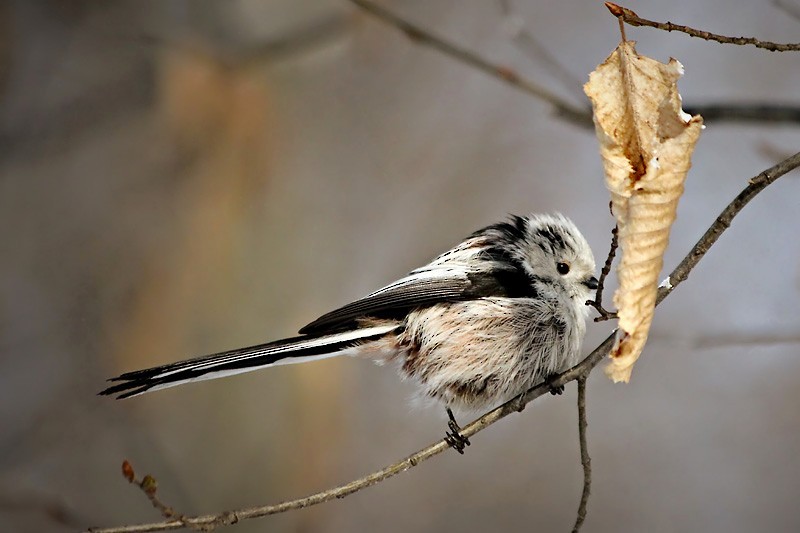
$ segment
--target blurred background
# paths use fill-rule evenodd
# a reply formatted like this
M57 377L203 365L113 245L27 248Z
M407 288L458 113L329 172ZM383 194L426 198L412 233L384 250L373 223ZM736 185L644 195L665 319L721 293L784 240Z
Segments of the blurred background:
M122 402L96 396L107 378L125 371L287 336L320 314L390 282L479 228L513 213L563 211L583 229L602 264L612 226L594 132L554 116L550 106L411 40L343 0L176 0L54 1L8 0L0 9L0 531L64 531L161 519L146 499L119 474L123 458L160 481L160 497L184 514L200 514L297 498L361 476L443 437L445 413L411 406L412 388L389 369L348 358L291 366L168 390ZM585 531L798 531L800 487L800 177L795 171L755 199L680 289L658 311L648 345L629 385L614 385L598 371L589 380L589 443L595 474ZM560 397L546 397L477 436L464 457L452 452L344 500L234 526L238 532L465 531L512 530L567 531L573 524L581 490L574 384ZM600 2L400 0L382 3L403 17L548 87L576 106L587 104L580 85L619 41L617 24ZM742 124L709 120L696 152L664 267L671 269L750 177L799 149L800 123ZM676 56L687 69L680 87L686 106L719 103L800 103L800 55L709 43L680 34L628 28L641 53L663 60ZM800 4L721 0L629 3L643 17L787 43L800 41ZM587 352L612 329L606 322L589 326Z

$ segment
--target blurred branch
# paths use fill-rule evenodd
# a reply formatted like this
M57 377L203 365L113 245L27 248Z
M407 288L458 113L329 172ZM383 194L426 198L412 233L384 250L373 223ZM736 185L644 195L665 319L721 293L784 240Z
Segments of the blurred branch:
M511 0L498 0L499 9L505 19L504 26L511 39L517 43L519 49L531 59L541 63L560 81L563 86L581 98L586 97L581 89L583 82L570 72L534 35L526 26L523 18L514 11Z
M716 34L669 22L664 23L650 20L639 17L634 11L610 2L605 2L606 6L613 15L623 22L632 26L644 26L651 27L669 32L676 31L695 37L724 44L745 45L752 45L759 48L771 51L800 51L800 43L776 43L748 37L730 37Z
M756 147L757 153L762 157L769 161L775 161L773 162L781 161L787 158L791 155L791 151L778 146L769 140L762 140Z
M115 120L125 121L128 114L137 114L152 101L153 73L149 64L137 64L131 71L118 79L111 79L67 102L45 111L47 120L43 120L36 114L30 115L23 121L15 121L11 127L0 127L0 159L6 162L13 158L30 157L38 154L45 146L49 151L69 148L77 137ZM554 93L529 80L510 68L495 64L442 38L406 21L397 15L366 0L349 0L359 7L383 21L401 30L415 42L436 49L454 59L501 80L523 92L552 105L558 116L587 129L593 128L590 109L573 106ZM252 49L233 51L221 49L211 50L224 65L242 68L260 65L267 59L282 58L289 54L304 50L336 35L343 26L343 18L336 16L317 21L313 24L277 38ZM701 114L707 123L715 121L758 123L800 123L800 105L748 103L744 104L719 104L686 105L687 114ZM135 39L173 48L195 49L193 45L160 37L136 34ZM532 48L533 36L523 28L519 38ZM777 0L775 4L787 11L792 7ZM546 60L548 65L554 63L548 53Z
M497 65L474 53L451 43L404 19L390 11L367 0L349 0L355 5L384 22L397 28L403 32L413 41L437 50L454 59L501 80L526 93L552 106L558 116L581 126L589 128L593 127L591 111L588 107L582 108L574 106L549 90L523 77L508 67Z
M703 117L704 121L755 122L763 123L768 122L789 122L800 123L800 106L789 104L767 104L753 103L751 104L723 104L689 105L685 106L685 112L691 115L699 114Z
M263 38L252 42L246 39L239 40L208 32L198 34L200 38L189 39L168 34L143 34L135 36L140 40L162 48L182 50L191 53L201 52L211 56L227 68L238 69L256 68L268 63L282 60L290 56L318 48L343 33L346 27L345 18L340 12L314 18L307 23L270 38Z
M445 440L439 440L402 460L354 481L306 497L277 504L247 508L221 513L146 524L104 528L89 528L90 533L141 533L192 528L214 529L219 526L232 524L241 520L261 517L307 507L345 497L414 467L424 461L442 453L451 447ZM659 289L657 304L664 300L687 276L728 227L735 216L759 193L783 175L800 166L800 152L749 179L749 184L723 211L667 279L668 283ZM509 415L518 411L520 406L528 403L556 388L574 380L585 379L590 373L607 355L615 340L615 333L612 333L579 364L489 412L462 428L460 432L463 436L469 438Z
M800 344L800 335L796 334L782 334L778 333L772 334L765 333L748 335L737 332L732 332L721 334L703 335L691 340L691 345L696 349L702 350L713 349L737 347L748 347L757 346L764 347L778 345L787 345Z
M591 489L591 459L589 455L586 437L587 427L586 402L586 388L587 374L578 378L577 382L578 388L578 397L577 401L578 409L578 421L581 463L583 468L584 478L583 490L574 526L572 532L578 533L584 523L587 512L587 507Z
M230 53L222 57L228 64L238 66L260 65L266 61L274 61L293 54L304 52L319 46L324 43L343 33L346 26L344 17L338 13L314 19L308 24L278 37L232 54Z
M776 7L782 10L796 20L800 20L800 6L787 2L783 0L774 0L773 3Z
M57 496L43 493L25 491L19 487L2 487L0 491L0 511L6 516L12 513L29 513L43 516L54 525L66 527L72 530L79 528L81 524L85 522L86 518L78 515L63 499Z
M508 67L496 64L474 53L449 42L442 38L408 21L396 14L367 0L350 0L355 5L384 22L401 30L413 41L437 50L458 61L498 79L552 106L557 116L586 129L594 129L590 108L577 107L562 99L556 94L528 79ZM726 104L722 103L697 106L687 105L687 112L693 115L701 114L707 122L717 121L738 122L779 122L800 123L800 106L794 105L764 104Z

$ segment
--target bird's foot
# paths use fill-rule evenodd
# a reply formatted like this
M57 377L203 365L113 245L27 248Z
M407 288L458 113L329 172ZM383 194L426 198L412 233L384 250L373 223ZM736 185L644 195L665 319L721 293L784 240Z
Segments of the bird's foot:
M549 377L544 381L548 384L549 392L553 395L560 395L565 391L564 385L560 385L556 386L551 383L557 378L557 375L554 375Z
M516 408L517 412L522 412L525 408L527 404L525 401L525 398L527 391L523 391L520 395L516 397Z
M446 432L445 442L448 444L460 454L464 454L465 447L471 444L468 438L464 436L460 433L461 428L457 422L450 408L446 408L449 419L448 424L449 431Z

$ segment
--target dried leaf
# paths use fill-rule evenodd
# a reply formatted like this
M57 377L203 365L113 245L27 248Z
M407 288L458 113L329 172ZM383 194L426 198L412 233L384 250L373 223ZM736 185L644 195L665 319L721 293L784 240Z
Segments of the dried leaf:
M654 311L658 281L671 225L675 219L678 200L683 192L685 178L690 166L690 158L702 128L702 116L691 117L682 111L676 82L683 72L681 64L673 58L665 64L637 54L633 42L625 41L592 73L584 89L592 102L597 136L599 140L607 187L611 193L612 207L619 229L619 241L622 254L618 269L619 287L613 299L618 309L619 328L606 373L614 382L629 381L633 364L638 358L646 342Z

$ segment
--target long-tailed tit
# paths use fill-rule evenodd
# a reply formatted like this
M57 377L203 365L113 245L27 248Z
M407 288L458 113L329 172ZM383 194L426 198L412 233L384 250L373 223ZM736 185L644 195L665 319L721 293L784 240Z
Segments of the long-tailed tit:
M378 361L397 363L401 375L418 383L423 395L443 402L450 416L449 442L461 452L468 442L459 433L450 408L480 409L507 401L577 363L584 334L588 309L585 303L597 287L594 256L586 240L570 220L558 214L517 217L479 230L453 248L408 275L356 301L328 313L302 328L299 336L123 374L109 381L120 381L100 393L124 398L193 381L217 378L272 366L309 361L340 355L368 357Z

